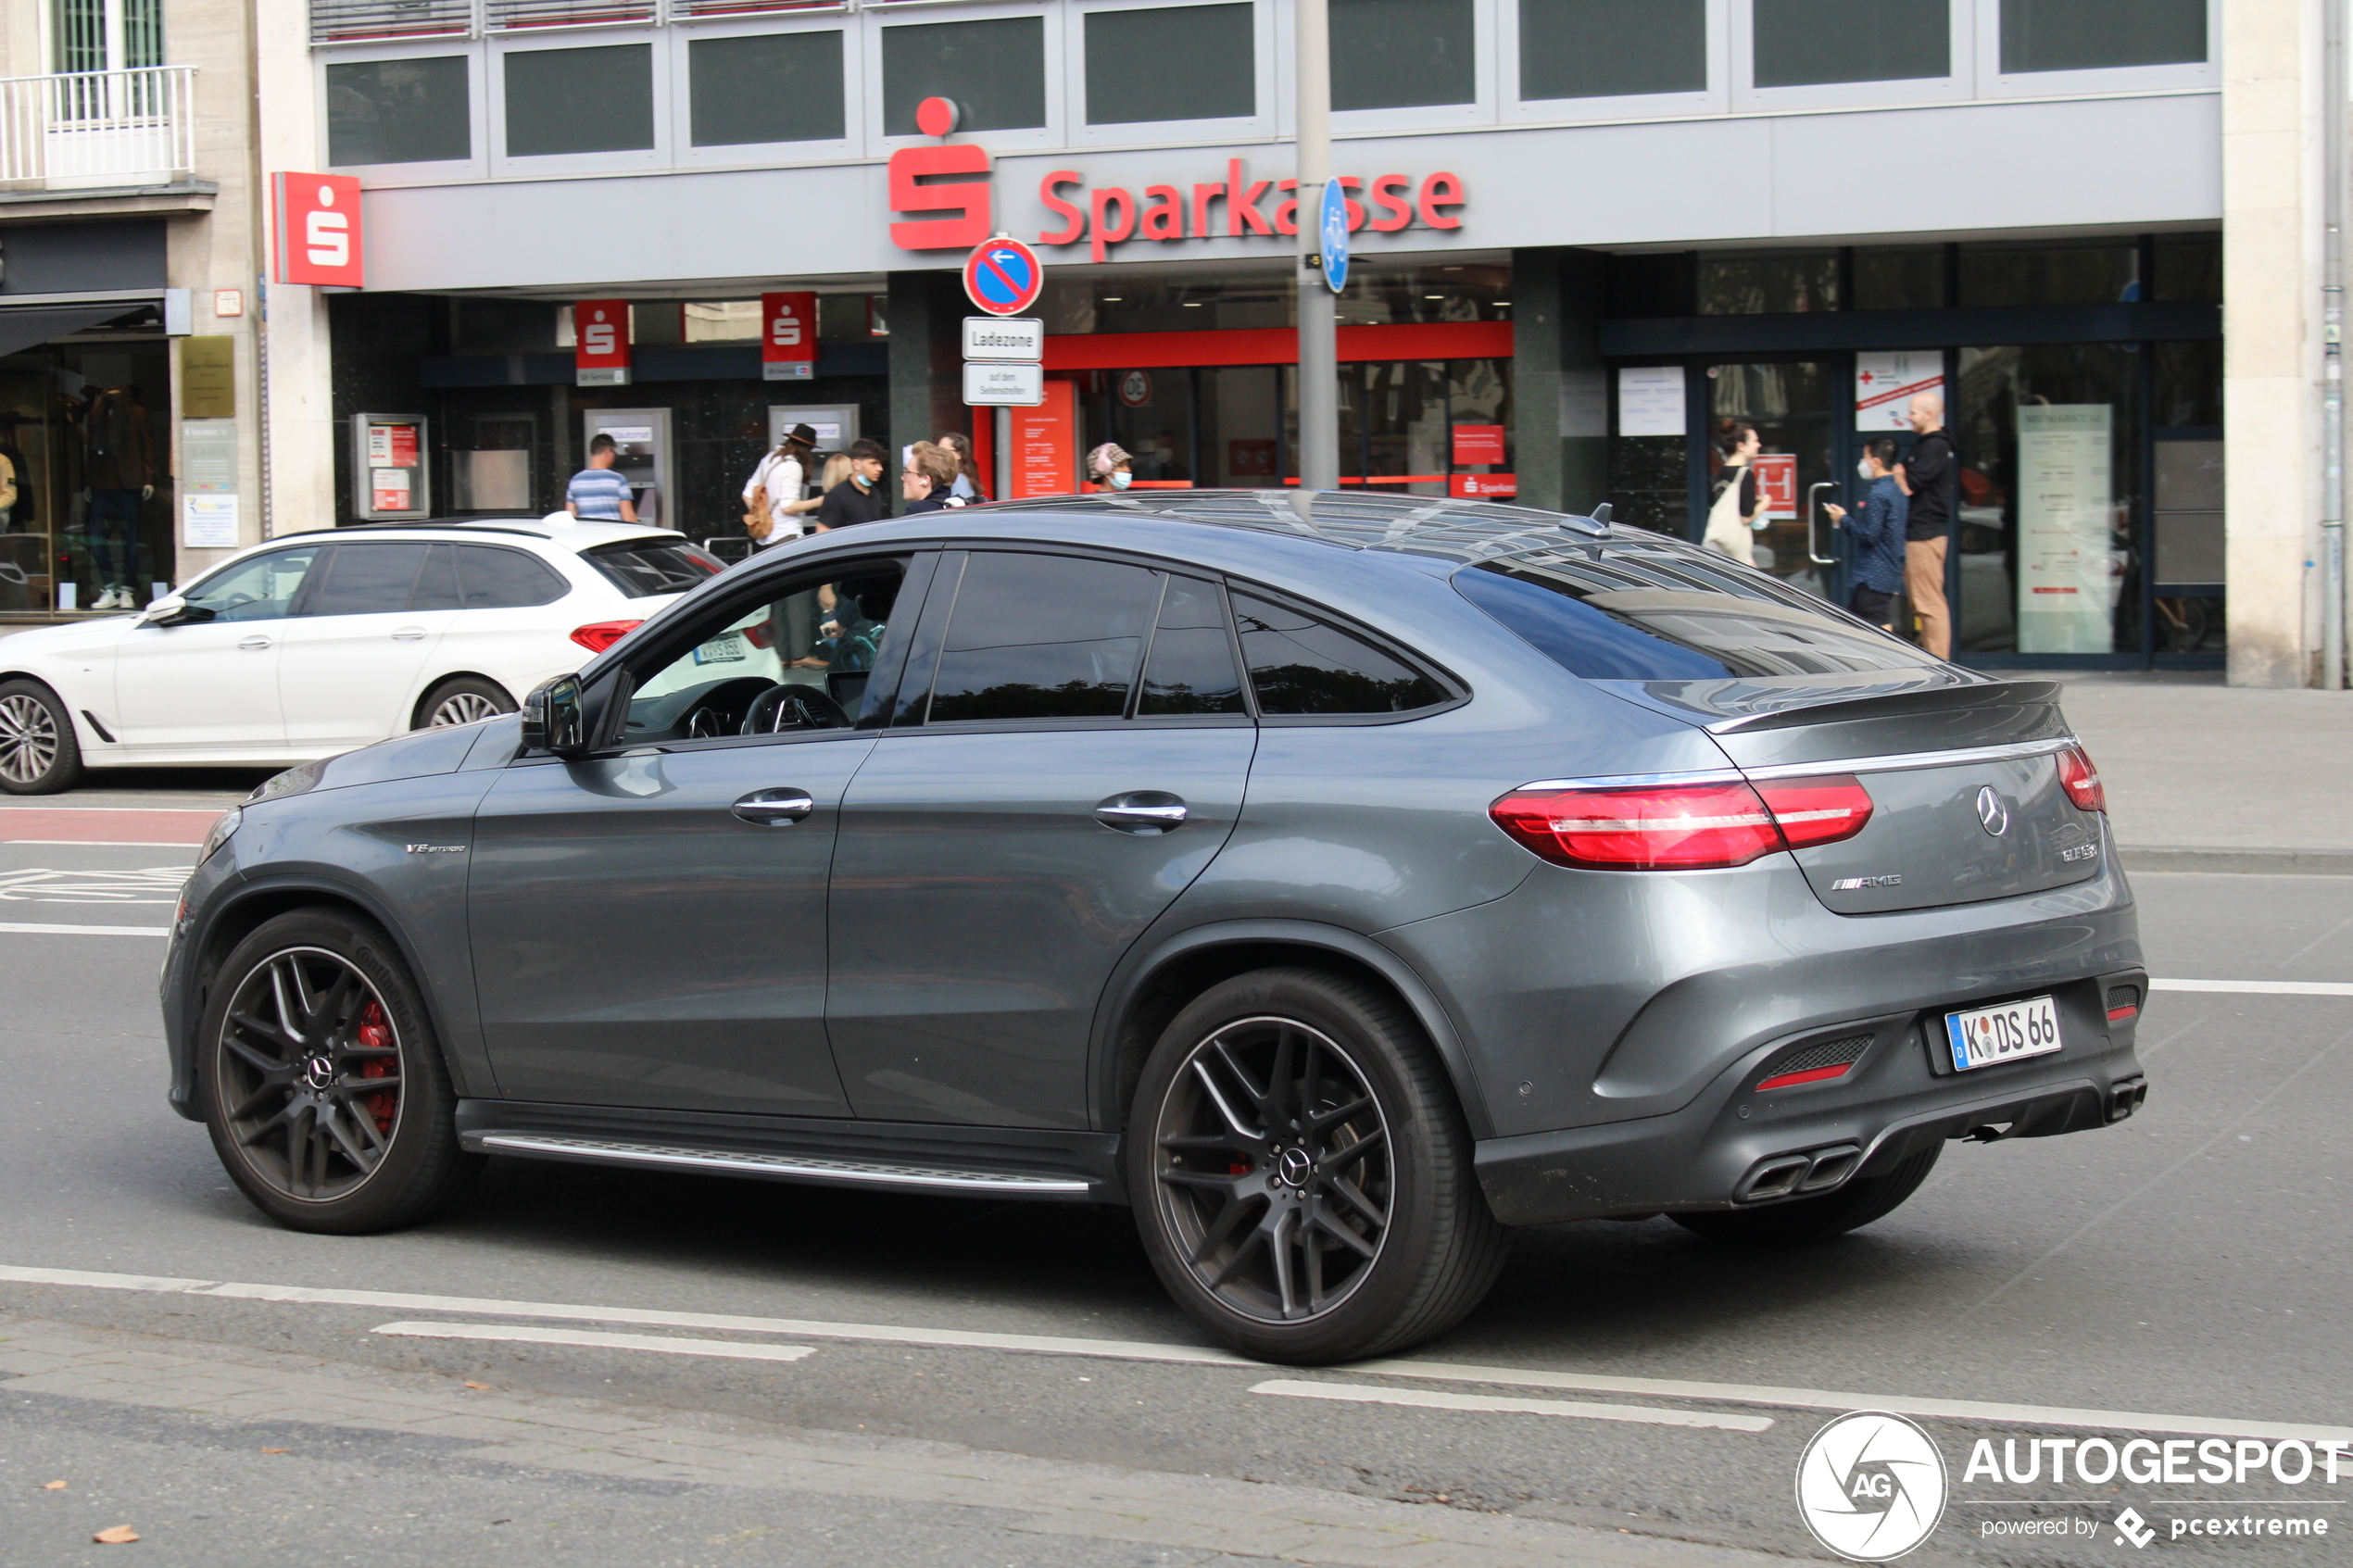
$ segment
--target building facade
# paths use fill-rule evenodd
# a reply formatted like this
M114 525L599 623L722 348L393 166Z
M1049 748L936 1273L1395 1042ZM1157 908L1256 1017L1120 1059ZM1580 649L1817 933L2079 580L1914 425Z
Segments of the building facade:
M1332 0L1335 169L1353 182L1356 270L1340 305L1343 483L1584 508L1607 498L1621 519L1695 536L1723 476L1718 435L1752 424L1765 443L1762 564L1813 591L1843 596L1845 546L1825 504L1852 500L1857 458L1919 388L1941 391L1962 461L1949 575L1960 659L1985 667L2220 665L2258 684L2311 681L2319 645L2318 501L2320 0ZM365 190L365 287L345 294L279 288L271 330L299 303L330 341L288 378L332 387L333 431L305 426L337 471L299 487L344 521L369 512L371 459L349 422L365 412L422 420L415 508L438 514L553 509L595 433L614 433L645 509L696 537L740 537L738 490L781 427L807 419L829 445L973 431L998 494L1077 485L1079 452L1116 440L1142 484L1277 485L1296 472L1290 11L1283 0L309 0L306 59L267 82L273 168L354 175ZM1031 243L1047 263L1047 407L1001 420L961 404L959 267L973 243L1001 232ZM782 369L761 346L776 298L814 295L815 360ZM579 311L626 332L625 369L583 368ZM2250 255L2237 226L2296 242ZM2264 404L2259 431L2225 402Z

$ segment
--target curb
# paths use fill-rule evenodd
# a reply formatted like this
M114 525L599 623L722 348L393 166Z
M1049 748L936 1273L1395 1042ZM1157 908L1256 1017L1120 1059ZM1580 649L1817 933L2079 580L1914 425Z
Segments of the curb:
M2353 850L2301 850L2297 849L2176 847L2120 847L2118 856L2127 872L2195 872L2210 873L2353 875Z

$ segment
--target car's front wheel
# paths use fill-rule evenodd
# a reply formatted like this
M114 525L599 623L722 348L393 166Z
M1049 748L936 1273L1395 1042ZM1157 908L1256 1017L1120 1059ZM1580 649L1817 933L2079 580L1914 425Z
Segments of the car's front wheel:
M476 676L455 677L437 685L421 701L416 715L418 729L449 727L517 711L516 700L497 684Z
M1671 1216L1680 1225L1709 1240L1730 1245L1764 1248L1806 1245L1827 1240L1877 1221L1899 1207L1924 1183L1941 1155L1942 1142L1936 1142L1904 1159L1882 1176L1853 1179L1837 1191L1818 1197L1793 1199L1750 1210L1693 1211Z
M1145 1066L1133 1105L1128 1135L1129 1183L1145 1248L1176 1302L1223 1341L1264 1360L1313 1364L1352 1360L1402 1348L1448 1328L1484 1298L1504 1261L1505 1234L1488 1208L1472 1169L1472 1138L1441 1066L1408 1012L1371 985L1311 970L1273 968L1227 980L1199 997L1168 1025Z
M362 1234L413 1223L455 1197L483 1161L461 1151L455 1124L455 1095L422 997L391 940L374 923L323 907L293 911L265 922L231 952L212 987L199 1035L200 1100L216 1150L233 1180L255 1205L290 1228L331 1234Z
M33 680L19 679L0 684L0 792L21 795L54 793L69 789L79 780L82 766L77 739L65 703L46 686Z

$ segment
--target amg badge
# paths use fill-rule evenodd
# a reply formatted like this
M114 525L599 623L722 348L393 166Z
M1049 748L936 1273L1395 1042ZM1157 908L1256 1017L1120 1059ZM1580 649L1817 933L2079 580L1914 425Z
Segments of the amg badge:
M410 843L406 846L407 852L410 854L428 854L462 853L465 849L465 846L451 846L414 843Z
M1844 891L1899 886L1903 881L1900 872L1875 876L1841 878L1832 883L1832 890Z

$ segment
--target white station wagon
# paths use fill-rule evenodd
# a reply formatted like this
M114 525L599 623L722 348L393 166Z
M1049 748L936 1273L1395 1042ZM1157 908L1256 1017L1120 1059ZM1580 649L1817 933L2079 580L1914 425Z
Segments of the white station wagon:
M139 614L38 629L0 638L0 792L38 795L70 788L85 768L168 764L290 765L366 746L409 730L459 723L516 709L519 697L547 679L576 669L678 595L723 569L716 558L671 530L555 517L349 527L283 536L235 556Z

